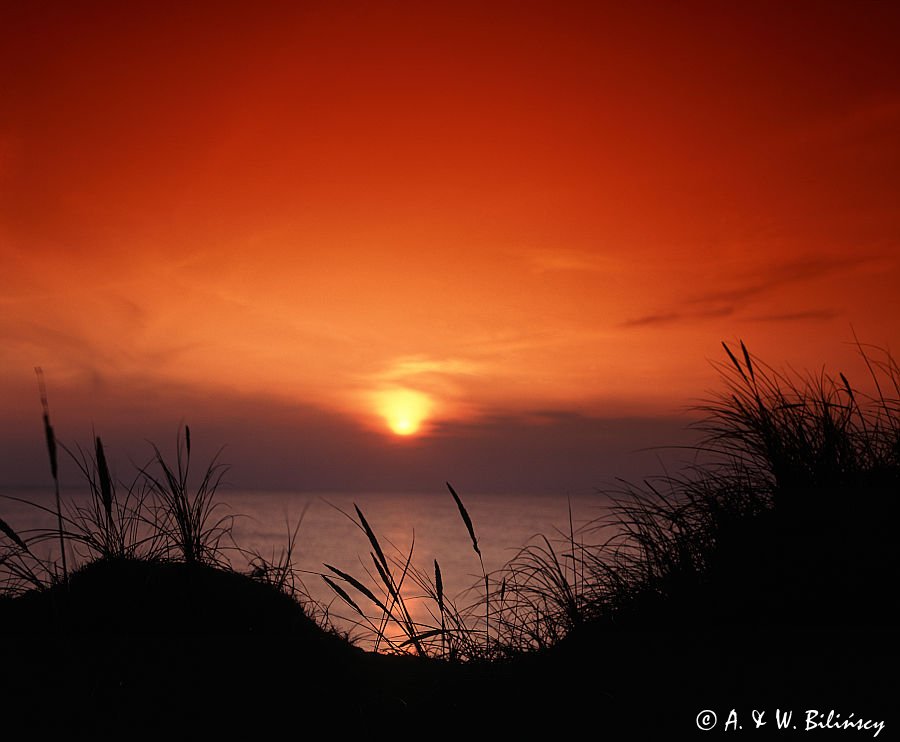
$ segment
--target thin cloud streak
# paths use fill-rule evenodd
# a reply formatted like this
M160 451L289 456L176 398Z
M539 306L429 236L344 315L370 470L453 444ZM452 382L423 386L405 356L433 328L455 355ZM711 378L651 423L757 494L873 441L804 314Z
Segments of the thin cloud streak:
M648 315L629 320L620 325L625 328L663 326L684 322L725 317L736 313L733 307L720 307L702 311L691 312L687 311Z
M837 256L829 257L809 256L788 261L765 268L759 268L731 281L735 284L730 288L704 292L680 301L677 308L636 317L621 323L621 327L630 328L672 325L722 317L739 316L745 319L759 321L790 321L830 319L838 315L837 310L803 310L749 314L748 309L757 301L784 289L837 275L842 272L849 273L882 260L882 256L872 255L860 255L851 257ZM722 282L730 282L724 276Z
M749 319L760 322L771 322L776 323L781 322L816 321L827 321L837 318L839 314L836 310L830 309L821 309L817 310L810 310L779 314L772 314L754 315Z
M739 285L729 289L706 292L686 301L688 305L705 305L726 302L731 303L755 298L792 285L831 275L843 270L850 271L877 260L877 256L861 255L850 257L829 257L811 256L788 261L759 270L743 279L744 285Z

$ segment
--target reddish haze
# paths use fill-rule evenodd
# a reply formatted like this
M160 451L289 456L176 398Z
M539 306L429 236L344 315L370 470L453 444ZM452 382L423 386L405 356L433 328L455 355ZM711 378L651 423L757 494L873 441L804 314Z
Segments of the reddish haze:
M344 448L364 468L384 451L414 451L425 462L425 442L503 434L550 414L555 436L577 434L565 419L670 416L714 387L720 341L742 339L773 364L860 372L848 340L898 346L900 329L900 9L892 3L250 3L32 3L5 3L0 13L0 392L4 440L41 441L33 365L43 365L56 409L75 437L93 421L105 431L139 430L146 420L217 419L222 431L259 430L259 441L297 417L310 439L319 431L339 448L364 439L367 456ZM550 467L572 469L562 454ZM289 460L282 481L295 482Z

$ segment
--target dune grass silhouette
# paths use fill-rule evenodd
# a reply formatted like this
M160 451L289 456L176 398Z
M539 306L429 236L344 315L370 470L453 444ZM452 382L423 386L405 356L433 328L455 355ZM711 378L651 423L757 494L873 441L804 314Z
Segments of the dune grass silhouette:
M843 375L787 376L752 356L742 344L721 367L724 391L704 406L698 459L679 474L623 485L606 516L560 534L531 542L495 574L485 573L473 604L460 609L444 594L440 564L420 570L409 553L389 554L359 508L352 515L369 545L373 571L358 577L336 565L324 565L322 576L382 654L365 652L352 645L310 598L290 559L297 530L277 561L227 545L233 523L216 511L215 493L222 469L215 458L191 485L190 429L179 440L173 465L158 450L130 483L112 482L99 437L89 453L68 450L90 487L90 505L55 512L59 528L24 534L0 519L0 631L19 638L3 693L28 707L56 709L43 723L112 727L141 716L170 687L169 704L154 725L186 719L208 729L210 709L231 719L243 693L270 707L298 701L362 720L375 713L426 714L438 698L461 713L518 704L524 708L602 708L606 726L692 729L687 720L696 703L762 703L761 693L841 695L840 701L876 704L896 690L896 682L873 689L866 681L871 653L886 652L897 625L895 528L900 490L900 369L889 354L861 348L874 393L865 394ZM406 603L410 586L433 604L430 623L415 619ZM477 558L481 558L475 527L461 496L448 484ZM63 567L61 554L40 557L59 538L82 560ZM701 650L716 659L716 673L693 659ZM115 714L95 703L98 695L118 700ZM242 555L243 570L232 565L235 553ZM263 723L251 713L246 723Z

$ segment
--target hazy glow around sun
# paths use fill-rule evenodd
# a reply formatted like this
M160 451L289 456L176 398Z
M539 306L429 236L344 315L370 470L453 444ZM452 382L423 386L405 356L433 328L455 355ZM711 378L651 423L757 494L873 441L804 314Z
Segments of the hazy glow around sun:
M432 406L432 402L426 394L412 390L400 388L382 391L376 394L376 407L379 414L385 421L392 432L400 436L409 436L419 432L423 423L430 413Z

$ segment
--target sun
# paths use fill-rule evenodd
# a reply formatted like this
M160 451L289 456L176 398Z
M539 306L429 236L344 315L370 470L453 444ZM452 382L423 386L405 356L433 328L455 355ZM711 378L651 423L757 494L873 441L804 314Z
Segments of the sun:
M377 410L391 431L398 436L411 436L421 431L422 427L432 408L432 402L426 394L417 391L406 389L393 389L376 393L376 404Z
M398 435L412 435L419 429L419 425L408 417L404 416L400 416L388 422L390 429Z

